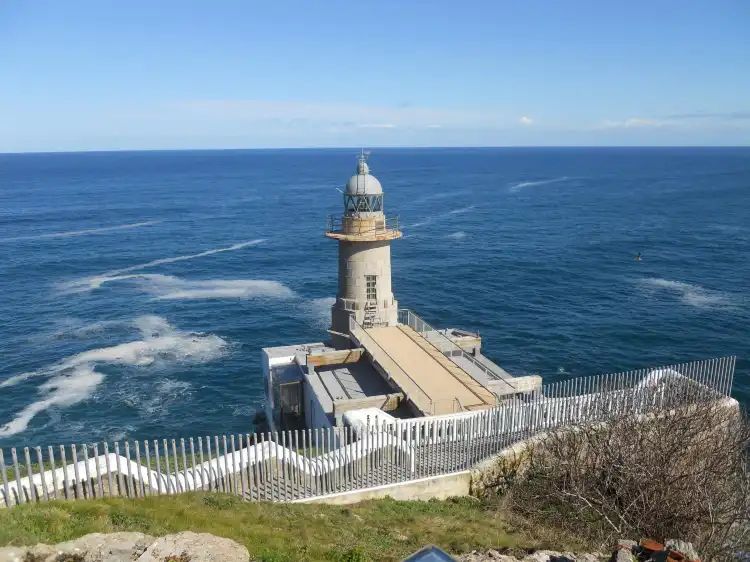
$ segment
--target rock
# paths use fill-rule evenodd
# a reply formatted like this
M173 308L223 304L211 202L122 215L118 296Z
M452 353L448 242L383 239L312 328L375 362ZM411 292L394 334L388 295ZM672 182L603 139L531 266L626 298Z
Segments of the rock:
M6 547L0 548L0 562L43 562L57 553L56 549L51 546L43 544L39 544L32 547Z
M625 548L621 548L614 551L612 558L612 562L634 562L635 559L633 554L630 549Z
M577 562L601 562L608 559L610 557L601 553L586 553L584 554L577 554L575 558Z
M107 534L93 533L72 541L58 544L54 547L58 554L79 554L83 556L83 562L134 562L154 541L154 537L140 533L132 532L118 532Z
M559 552L544 550L540 550L526 556L522 560L522 562L548 562L551 560L556 560L562 557L562 554Z
M178 557L184 554L188 555L190 562L249 562L250 558L248 550L243 546L230 539L218 537L204 533L196 533L188 531L166 536L156 539L140 557L135 560L139 562L162 562L169 556Z

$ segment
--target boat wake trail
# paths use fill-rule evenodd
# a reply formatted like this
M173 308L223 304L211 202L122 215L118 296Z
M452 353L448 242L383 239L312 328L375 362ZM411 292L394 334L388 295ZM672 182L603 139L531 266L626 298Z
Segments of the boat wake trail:
M462 214L472 210L476 207L472 205L427 217L423 220L409 225L405 225L401 227L402 229L407 228L412 229L417 228L428 225L435 221L458 214Z
M556 178L543 180L522 182L514 185L509 188L509 192L516 192L520 191L525 188L537 186L550 184L565 181L569 179L567 176Z
M213 249L198 253L167 258L162 258L148 262L110 271L99 275L66 283L59 286L63 294L84 292L98 288L105 282L126 279L150 279L167 278L179 279L175 277L160 275L125 275L160 265L196 259L216 254L233 251L261 244L266 239L256 239L235 244L228 247ZM207 282L192 282L195 283L222 283L220 282ZM224 283L241 283L242 280ZM176 281L171 284L176 285Z
M107 283L119 281L132 281L141 290L160 300L200 300L233 298L238 299L261 298L294 298L296 293L280 282L268 280L239 279L235 280L186 280L175 276L158 274L132 274L118 276L93 278L89 280L89 284L92 289L96 289Z
M108 272L103 276L114 276L141 270L159 265L191 260L200 258L216 254L238 250L247 247L257 245L265 241L265 239L257 239L239 243L228 247L209 250L195 254L185 255L159 259L121 269Z
M155 225L163 221L148 221L122 225L82 230L35 235L24 236L5 238L0 239L0 243L42 239L50 239L72 237L103 233L115 231L131 229Z
M107 347L95 348L66 358L57 363L32 372L20 374L0 382L0 388L8 388L33 378L46 379L37 389L41 395L40 399L23 408L10 422L0 426L0 437L6 437L24 431L35 416L53 407L65 408L90 399L105 378L105 374L96 370L99 366L114 365L144 368L166 363L198 364L214 360L224 355L228 348L227 341L215 335L193 332L183 332L170 325L164 318L157 316L141 316L130 321L129 325L139 331L142 339Z

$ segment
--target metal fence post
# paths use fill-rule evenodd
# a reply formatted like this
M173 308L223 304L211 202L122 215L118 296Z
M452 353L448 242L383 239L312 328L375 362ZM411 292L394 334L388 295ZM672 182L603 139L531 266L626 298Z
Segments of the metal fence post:
M145 492L144 473L143 466L141 462L140 449L140 444L138 440L135 440L135 452L136 462L138 474L138 493L141 497L145 497Z
M4 497L4 502L7 508L11 508L11 500L10 489L8 481L8 477L3 452L3 451L0 447L0 476L2 476L3 483Z
M125 442L125 456L127 464L127 480L126 491L127 497L137 497L137 488L134 483L132 472L132 462L130 452L130 444L127 439Z
M150 453L150 449L149 444L147 439L143 441L146 458L146 472L149 478L147 486L145 487L145 491L146 495L151 496L153 489L151 478L152 478L152 473ZM157 487L159 485L157 479Z
M108 442L104 442L103 445L104 449L106 470L108 481L108 496L112 498L113 492L113 485L112 474L110 464L110 458L108 446ZM61 446L62 461L65 466L65 452L63 446ZM67 472L67 468L64 468L64 474L66 483L68 479ZM67 484L65 489L67 490Z
M11 448L11 453L14 470L16 479L17 491L18 498L16 503L24 504L26 500L25 496L25 492L21 482L21 472L19 464L17 452L16 448Z
M43 492L43 497L45 502L49 501L48 487L47 487L45 475L44 462L42 454L41 447L37 446L35 449L38 465L39 475L41 480L41 484Z

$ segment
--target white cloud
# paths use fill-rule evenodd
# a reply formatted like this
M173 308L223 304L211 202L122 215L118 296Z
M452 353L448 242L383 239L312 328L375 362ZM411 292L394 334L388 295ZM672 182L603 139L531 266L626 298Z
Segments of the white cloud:
M384 123L380 124L362 124L358 125L359 128L380 129L396 129L397 125L390 123Z
M523 116L519 118L518 122L523 125L528 126L532 125L533 124L533 120L527 116Z
M308 125L323 124L328 127L349 129L366 128L370 129L443 128L469 128L498 129L512 123L512 119L494 109L483 110L452 108L397 107L287 101L251 100L189 100L176 103L172 108L183 120L196 120L210 122L230 122L238 125L244 122L304 123Z
M619 121L613 120L604 120L593 127L593 129L629 129L658 128L671 124L667 121L642 118L630 118L628 119Z

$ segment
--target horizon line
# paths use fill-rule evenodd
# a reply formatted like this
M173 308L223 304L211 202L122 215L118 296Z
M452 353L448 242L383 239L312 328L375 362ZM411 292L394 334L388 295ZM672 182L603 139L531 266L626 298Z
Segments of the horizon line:
M704 145L648 145L627 144L623 145L461 145L451 146L447 145L431 146L398 145L378 146L367 145L368 149L383 150L443 150L462 149L466 150L517 149L750 149L750 144ZM274 151L329 151L360 150L362 146L310 146L288 147L233 147L201 148L137 148L103 149L59 150L0 151L0 156L13 155L83 154L121 153L144 152L185 152Z

